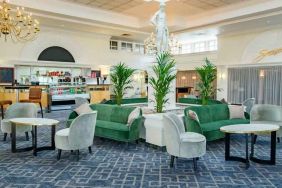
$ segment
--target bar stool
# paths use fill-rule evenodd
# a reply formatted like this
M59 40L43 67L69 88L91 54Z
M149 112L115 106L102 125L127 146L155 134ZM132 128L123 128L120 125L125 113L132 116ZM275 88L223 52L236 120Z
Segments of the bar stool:
M30 88L29 91L29 99L24 99L19 101L21 102L28 103L36 103L40 105L41 113L43 119L43 112L41 100L42 93L42 89L40 88Z
M12 103L12 101L10 100L4 100L0 101L1 112L2 118L3 120L4 118L4 106L7 105L11 105Z

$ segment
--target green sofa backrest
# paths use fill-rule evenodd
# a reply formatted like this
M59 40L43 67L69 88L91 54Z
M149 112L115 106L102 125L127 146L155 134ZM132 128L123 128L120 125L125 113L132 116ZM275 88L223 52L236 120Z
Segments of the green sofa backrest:
M120 103L124 104L128 104L141 103L146 103L148 102L148 98L147 97L145 98L128 98L122 99L122 102ZM116 104L116 100L112 99L111 100L105 101L104 104L112 104L112 105Z
M188 116L188 111L191 110L196 112L198 116L200 123L206 123L214 121L226 120L229 119L229 109L227 104L217 104L215 105L196 106L192 106L185 109L185 116Z
M201 99L187 98L179 98L178 101L179 103L192 104L197 104L201 105L202 104L202 100ZM208 105L221 104L222 104L222 102L217 100L210 99L209 101L208 99Z
M128 119L129 114L137 107L120 106L104 104L91 104L90 106L93 110L97 110L98 111L97 116L97 120L109 121L113 122L126 124ZM141 116L141 111L140 114Z

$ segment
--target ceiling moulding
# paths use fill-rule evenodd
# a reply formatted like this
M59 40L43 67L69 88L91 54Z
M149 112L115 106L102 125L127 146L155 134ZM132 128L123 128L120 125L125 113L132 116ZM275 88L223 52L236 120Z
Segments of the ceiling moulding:
M140 27L140 23L139 19L135 17L117 13L109 11L99 9L85 6L63 1L53 0L32 0L34 1L28 0L10 0L10 3L16 6L22 6L24 7L46 12L58 14L68 16L95 21L117 25L120 25L132 28L138 28Z
M43 26L52 27L60 27L62 30L62 27L58 26L58 21L61 21L66 28L68 24L75 24L75 31L86 31L82 29L87 26L87 32L94 33L98 33L102 34L111 35L113 31L123 33L128 32L142 35L146 36L150 34L148 32L144 32L137 29L119 26L106 24L95 22L93 20L89 20L77 18L73 18L69 16L62 16L54 14L45 14L42 12L33 12L34 15L37 16L42 19L48 19L47 25L44 21L40 24ZM103 32L98 32L96 31L100 31L103 30ZM88 27L93 27L91 28Z
M201 28L201 27L210 26L223 25L227 24L236 23L243 21L254 19L267 16L267 14L278 14L282 9L282 0L252 0L247 3L244 2L232 5L227 7L215 9L216 10L209 11L186 18L187 21L184 24L187 29L178 30L176 33L181 33Z

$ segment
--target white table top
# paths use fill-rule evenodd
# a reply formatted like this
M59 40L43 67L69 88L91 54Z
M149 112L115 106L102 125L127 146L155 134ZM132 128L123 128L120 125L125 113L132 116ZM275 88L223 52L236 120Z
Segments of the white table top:
M12 123L14 123L18 125L25 125L42 126L46 126L44 125L48 126L55 125L59 124L59 121L51 119L43 118L15 118L8 120Z
M270 132L279 130L280 126L271 124L236 124L238 125L234 125L224 126L220 128L220 131L227 133L245 134L260 133L270 133Z

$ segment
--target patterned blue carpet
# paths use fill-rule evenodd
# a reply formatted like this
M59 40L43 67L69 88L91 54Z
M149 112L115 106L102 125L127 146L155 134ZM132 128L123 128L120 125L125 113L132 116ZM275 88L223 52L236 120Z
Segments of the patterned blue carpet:
M126 144L108 140L94 139L93 154L88 154L87 148L81 152L81 157L79 162L75 161L75 156L69 152L63 152L61 160L56 160L56 151L45 151L39 152L37 157L34 157L31 152L12 154L10 150L10 138L5 142L1 141L4 135L0 134L0 187L122 187L126 188L139 187L225 187L282 187L282 143L277 144L277 164L274 166L266 165L262 165L251 162L251 167L246 171L245 165L239 162L226 162L224 159L224 140L207 143L207 154L198 161L198 171L194 173L192 160L183 159L177 159L174 169L169 167L169 155L157 148L145 145L145 143L131 144L127 147ZM268 157L270 148L269 137L259 137L256 146L256 154L264 157ZM239 136L233 136L231 142L233 155L245 156L244 142L244 138ZM39 135L38 137L39 145L47 145L50 141L50 130L47 128L38 128ZM69 112L67 111L58 111L44 116L60 120L61 123L58 129L64 128L64 122ZM26 141L24 136L18 136L17 148L30 145L32 141Z

